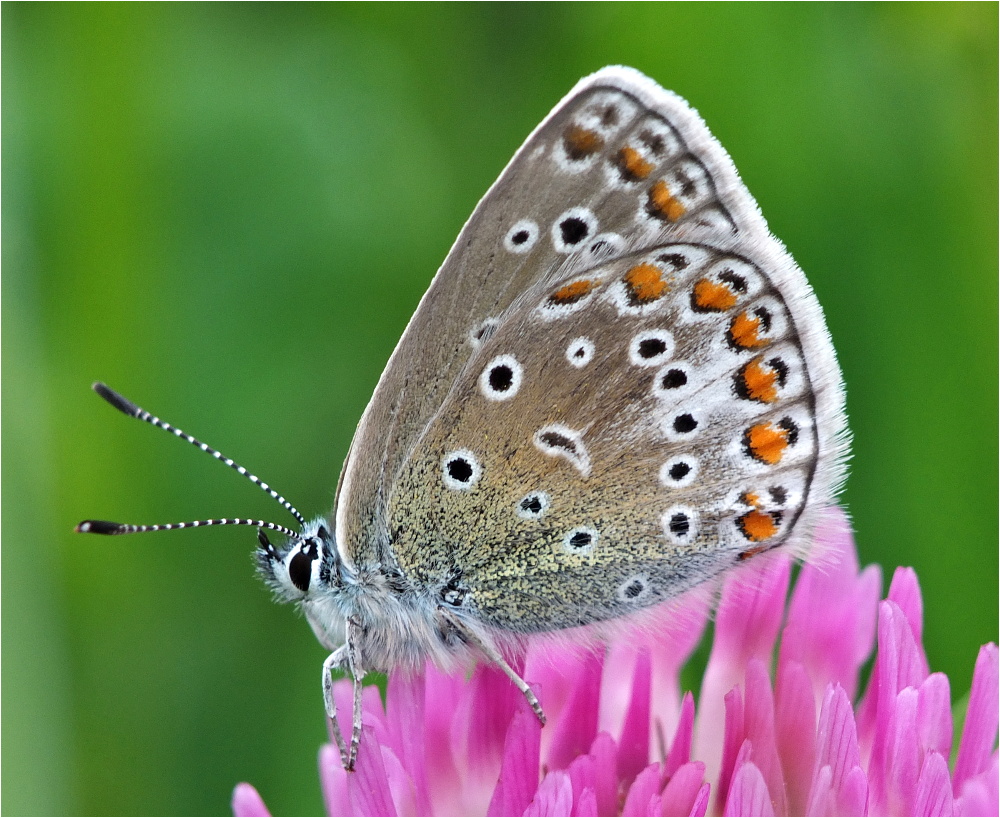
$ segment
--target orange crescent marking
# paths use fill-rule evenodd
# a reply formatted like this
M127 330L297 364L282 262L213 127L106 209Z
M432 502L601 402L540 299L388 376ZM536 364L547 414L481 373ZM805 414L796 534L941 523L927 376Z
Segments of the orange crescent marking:
M746 349L760 347L767 344L769 340L760 338L758 334L761 322L757 316L750 316L744 311L735 317L730 326L730 335L736 344Z
M618 161L619 165L627 176L634 180L643 180L647 178L654 168L654 164L643 158L641 154L633 148L629 146L624 146L620 151L618 155Z
M769 465L775 465L780 461L788 444L789 431L769 423L761 423L750 428L746 433L746 444L755 459Z
M622 279L630 288L636 300L643 303L647 303L657 300L663 296L668 289L668 285L662 276L662 271L654 265L647 263L642 263L631 268Z
M584 279L572 282L562 287L552 294L549 299L552 303L559 304L572 304L586 296L594 289L595 285L594 281Z
M564 134L564 140L567 152L572 159L582 159L599 151L604 147L604 141L597 133L574 124L569 127Z
M694 285L694 297L696 305L704 310L717 311L725 311L735 306L738 297L727 284L713 281L704 277Z
M676 221L682 217L686 209L671 193L669 188L665 181L659 180L650 187L648 197L650 207L669 221Z
M738 521L744 535L752 542L760 542L774 536L778 532L778 527L771 514L758 510L753 510L741 516Z
M778 399L776 384L779 374L772 369L764 366L761 359L757 358L746 365L743 370L742 377L748 396L752 399L765 403L772 403Z

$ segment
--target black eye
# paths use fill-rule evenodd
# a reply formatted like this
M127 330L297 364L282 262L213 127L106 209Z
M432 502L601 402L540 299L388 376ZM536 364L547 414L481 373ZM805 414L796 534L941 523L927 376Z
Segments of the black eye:
M314 546L299 551L293 556L288 565L288 572L289 578L295 587L304 593L308 593L311 577L311 564L318 554Z

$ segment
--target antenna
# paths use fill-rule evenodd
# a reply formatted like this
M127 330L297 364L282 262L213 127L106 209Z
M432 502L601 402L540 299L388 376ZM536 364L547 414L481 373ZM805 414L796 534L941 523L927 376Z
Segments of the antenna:
M293 505L264 482L228 457L178 428L158 418L127 399L101 382L95 382L92 387L95 392L111 405L123 413L169 432L208 453L245 477L282 505L305 529L306 521ZM75 527L75 532L109 535L116 535L207 526L236 525L254 526L278 532L293 538L298 537L298 533L284 526L264 521L238 518L223 518L154 525L135 525L97 520L85 520Z

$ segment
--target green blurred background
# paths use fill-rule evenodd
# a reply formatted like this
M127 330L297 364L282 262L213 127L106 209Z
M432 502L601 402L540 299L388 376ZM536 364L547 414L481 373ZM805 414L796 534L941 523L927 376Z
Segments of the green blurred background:
M292 610L275 606L252 573L253 532L241 528L111 540L72 536L72 525L89 515L144 523L233 514L286 520L269 499L204 456L109 409L88 388L98 378L262 474L309 515L328 509L353 429L401 330L468 214L527 134L579 77L609 63L632 64L691 100L727 147L778 236L788 244L820 295L845 372L855 447L845 502L854 518L862 561L916 567L924 593L926 645L932 668L949 673L955 699L967 691L978 645L997 638L997 172L997 4L857 5L424 5L4 4L3 9L3 134L3 813L224 814L234 783L249 779L279 813L310 813L322 809L314 759L325 734L318 691L322 649Z

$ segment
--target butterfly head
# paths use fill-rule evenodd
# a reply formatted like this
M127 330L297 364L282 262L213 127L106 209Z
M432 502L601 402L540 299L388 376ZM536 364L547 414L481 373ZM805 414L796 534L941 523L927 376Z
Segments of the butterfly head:
M258 569L264 581L282 600L292 602L305 602L318 593L327 592L342 585L342 565L334 537L330 533L325 520L321 517L306 524L300 534L292 538L281 548L272 544L263 529L258 529L259 546L255 553Z

